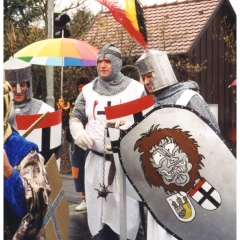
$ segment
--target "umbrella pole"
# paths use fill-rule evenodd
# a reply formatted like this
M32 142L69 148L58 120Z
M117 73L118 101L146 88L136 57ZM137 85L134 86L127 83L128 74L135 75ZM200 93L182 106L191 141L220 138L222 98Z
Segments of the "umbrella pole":
M63 92L62 94L63 90L63 58L62 56L62 60L61 73L61 99L63 96Z
M62 56L62 60L61 73L61 98L63 98L63 92L62 94L63 88L63 58ZM62 30L62 38L64 38L64 30Z

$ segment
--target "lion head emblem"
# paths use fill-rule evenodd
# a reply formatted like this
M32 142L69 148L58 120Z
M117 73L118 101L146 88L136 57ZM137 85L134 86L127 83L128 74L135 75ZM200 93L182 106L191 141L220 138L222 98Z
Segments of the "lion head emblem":
M162 186L166 192L180 192L178 191L188 192L194 185L196 180L200 178L199 169L201 169L203 165L202 160L204 157L198 153L198 144L191 136L188 131L184 131L176 126L172 128L166 128L162 129L157 125L153 125L147 133L141 134L141 138L137 140L134 147L134 151L138 150L141 155L140 156L141 166L146 180L150 186Z

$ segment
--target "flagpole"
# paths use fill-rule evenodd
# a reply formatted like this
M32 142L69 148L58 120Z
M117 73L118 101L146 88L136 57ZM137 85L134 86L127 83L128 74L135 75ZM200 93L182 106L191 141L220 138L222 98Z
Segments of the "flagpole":
M61 98L63 98L63 92L62 94L63 90L63 58L62 56L62 60L61 73Z
M124 173L121 167L119 170L120 172L119 177L120 175L119 184L119 189L120 189L119 193L119 197L120 217L119 222L120 220L120 240L126 240L127 238L127 226L126 201L126 178Z

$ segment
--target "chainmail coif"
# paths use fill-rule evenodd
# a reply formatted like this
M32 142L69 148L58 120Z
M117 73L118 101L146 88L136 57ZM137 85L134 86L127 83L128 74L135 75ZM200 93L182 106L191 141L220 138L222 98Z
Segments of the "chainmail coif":
M98 71L98 77L94 79L93 84L93 90L102 95L109 96L115 95L125 90L132 80L132 79L126 77L120 72L122 65L122 59L112 54L108 53L104 55L100 50L98 55L98 59L99 58L103 59L104 57L108 58L111 62L112 66L112 69L108 77L101 77ZM120 52L117 48L113 46L109 46L108 49L120 53Z

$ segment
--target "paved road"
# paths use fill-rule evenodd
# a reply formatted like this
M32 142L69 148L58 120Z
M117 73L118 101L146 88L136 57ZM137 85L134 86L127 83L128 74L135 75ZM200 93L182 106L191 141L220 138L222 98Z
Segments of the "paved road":
M80 203L81 199L81 197L80 193L76 193L75 190L74 181L72 177L73 176L65 175L60 175L63 184L63 188L69 205L70 218L68 239L71 240L92 240L96 239L92 237L89 230L87 222L87 211L84 211L78 212L74 210L76 206ZM147 212L145 208L145 210L145 219Z
M72 177L67 175L60 175L63 184L63 188L69 205L70 217L68 240L93 240L89 231L88 225L87 222L87 211L84 211L78 212L74 210L76 206L80 203L81 199L81 197L80 193L76 193L75 190L74 182Z

